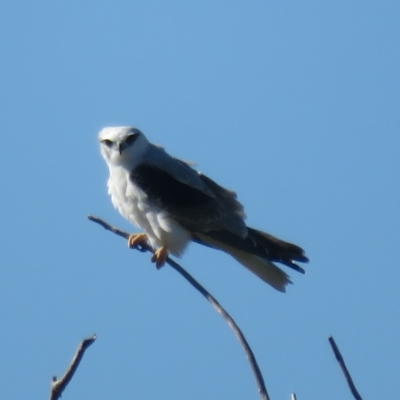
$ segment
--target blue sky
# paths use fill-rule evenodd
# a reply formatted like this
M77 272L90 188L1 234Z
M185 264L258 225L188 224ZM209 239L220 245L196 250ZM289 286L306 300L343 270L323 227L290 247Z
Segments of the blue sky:
M102 1L34 2L22 1L0 3L0 105L3 130L0 151L1 183L0 350L0 399L46 398L52 374L62 375L80 339L95 333L99 336L62 398L215 399L258 398L252 374L233 333L205 300L168 266L157 272L147 256L127 249L124 241L87 221L86 214L95 214L126 230L133 230L112 207L106 191L107 170L98 150L96 134L105 125L135 125L177 157L197 162L198 168L226 187L236 190L247 211L248 224L303 246L311 260L305 276L289 271L294 283L284 295L274 291L224 254L192 244L180 262L218 298L240 325L256 354L272 399L287 399L295 391L299 400L352 398L326 341L333 334L344 355L359 391L370 399L396 398L400 390L399 293L400 270L397 254L400 239L399 186L400 154L400 4L393 1L304 1Z

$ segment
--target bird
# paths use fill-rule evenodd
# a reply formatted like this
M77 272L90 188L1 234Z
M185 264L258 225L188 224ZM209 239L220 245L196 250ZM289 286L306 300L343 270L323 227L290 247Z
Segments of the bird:
M221 186L204 174L192 168L192 164L169 155L163 147L151 143L139 129L130 126L104 127L98 134L101 153L109 169L108 190L112 203L122 216L142 230L142 233L131 234L128 239L128 246L132 248L144 243L149 243L154 251L151 260L158 270L164 265L169 255L180 257L191 241L227 253L273 288L285 293L287 285L292 283L289 276L275 264L277 262L304 274L305 270L296 263L309 261L301 247L277 238L269 234L246 225L244 208L237 198L236 193Z

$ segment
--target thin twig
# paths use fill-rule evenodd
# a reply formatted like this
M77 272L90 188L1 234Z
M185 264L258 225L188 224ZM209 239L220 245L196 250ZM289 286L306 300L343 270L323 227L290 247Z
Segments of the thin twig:
M331 335L328 339L333 351L340 366L342 370L348 385L353 395L356 400L362 400L362 398L358 392L350 375L346 366L343 358L332 336Z
M73 377L80 363L87 348L96 340L97 336L93 335L92 337L84 339L80 344L66 372L63 377L59 379L54 375L51 386L50 400L58 400L61 396L66 387L69 383Z
M270 400L265 385L263 377L253 353L249 345L242 332L233 319L214 297L184 269L180 265L170 258L167 258L166 263L169 265L179 273L193 286L211 303L216 310L225 320L231 328L238 339L244 351L252 369L257 383L258 391L262 400ZM124 238L128 239L129 233L122 231L110 225L98 217L88 216L88 219L99 224L104 228ZM142 252L147 251L153 252L153 249L147 244L141 244L135 248Z

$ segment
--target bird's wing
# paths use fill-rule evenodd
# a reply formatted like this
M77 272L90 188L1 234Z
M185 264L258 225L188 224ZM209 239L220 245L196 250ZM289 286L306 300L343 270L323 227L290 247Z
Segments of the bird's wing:
M145 157L142 162L133 169L130 174L130 179L148 196L149 200L156 204L160 209L167 211L170 217L192 232L204 232L222 229L242 237L246 236L247 230L244 220L243 206L236 199L236 194L223 188L207 177L192 169L187 163L171 157L163 151L155 157Z
M149 199L161 209L167 211L170 217L187 229L192 232L192 239L201 244L225 251L271 286L280 291L284 292L287 285L291 282L287 274L275 265L276 261L304 273L303 269L297 265L294 261L308 262L301 247L280 240L260 231L245 226L243 206L237 201L235 193L222 187L206 176L194 170L185 162L171 157L161 149L154 146L151 150L135 168L130 172L130 179L147 195Z
M161 147L150 144L149 148L143 158L143 163L149 164L166 172L178 181L196 189L212 197L214 197L213 193L202 180L199 176L199 173L191 167L190 163L178 159L171 156Z

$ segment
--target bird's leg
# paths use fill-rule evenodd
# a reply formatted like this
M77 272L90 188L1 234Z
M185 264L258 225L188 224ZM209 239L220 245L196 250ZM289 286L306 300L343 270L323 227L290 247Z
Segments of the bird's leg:
M167 258L169 254L168 250L166 246L163 246L161 247L155 251L152 257L151 261L155 263L156 264L156 268L159 269L164 265Z
M146 243L148 239L147 234L143 233L138 233L140 234L131 234L128 239L128 247L131 248L132 248L138 245Z

